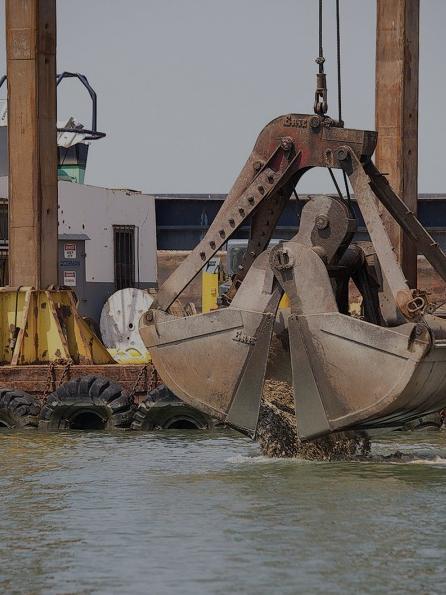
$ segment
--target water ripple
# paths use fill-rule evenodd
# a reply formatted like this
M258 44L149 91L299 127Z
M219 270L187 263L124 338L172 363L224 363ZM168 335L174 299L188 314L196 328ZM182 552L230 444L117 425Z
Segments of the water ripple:
M256 444L235 433L138 433L71 432L51 434L0 432L0 590L6 593L140 593L193 595L238 593L258 595L308 593L441 593L446 580L443 562L446 551L446 434L389 434L374 441L370 459L332 463L293 460L272 460L261 456Z

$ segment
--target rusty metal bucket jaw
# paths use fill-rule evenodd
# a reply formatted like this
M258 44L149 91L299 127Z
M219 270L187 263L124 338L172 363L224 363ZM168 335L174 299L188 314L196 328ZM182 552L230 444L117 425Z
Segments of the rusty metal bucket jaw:
M294 242L286 242L280 249L287 252L287 267L274 266L275 276L290 298L291 314L288 323L291 362L298 432L301 439L310 439L327 433L350 429L395 428L427 412L437 411L446 406L446 344L440 340L436 341L428 327L420 323L406 323L393 328L387 328L339 313L335 297L326 266L314 248ZM272 263L277 262L277 255L271 254ZM440 329L445 336L445 324Z
M263 252L255 262L230 307L203 314L178 319L159 310L151 310L142 317L140 324L140 333L151 354L153 363L164 382L178 397L194 407L252 436L256 428L270 342L277 310L283 291L269 267L268 252Z

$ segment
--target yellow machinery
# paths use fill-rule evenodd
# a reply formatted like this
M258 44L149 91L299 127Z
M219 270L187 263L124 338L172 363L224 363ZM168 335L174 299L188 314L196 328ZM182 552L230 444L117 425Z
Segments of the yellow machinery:
M202 273L202 312L205 313L218 309L219 288L221 283L222 271L219 257L213 257L207 264Z
M76 364L104 364L115 363L112 357L77 311L74 295L70 290L37 290L27 287L11 288L0 288L0 336L1 364L19 365L63 361L71 361Z
M218 301L219 293L221 284L225 282L227 276L225 273L221 264L220 257L215 257L211 259L203 270L202 275L202 313L206 313L218 309L219 306ZM290 304L288 296L284 293L279 305L279 309L289 308Z

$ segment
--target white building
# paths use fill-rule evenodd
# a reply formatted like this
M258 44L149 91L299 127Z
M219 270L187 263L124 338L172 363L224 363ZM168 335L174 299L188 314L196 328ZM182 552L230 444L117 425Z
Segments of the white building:
M69 286L77 293L80 313L98 321L102 307L106 299L116 290L126 287L150 288L157 285L155 201L153 196L129 190L116 190L63 181L59 181L59 285ZM0 204L8 197L7 177L0 177Z

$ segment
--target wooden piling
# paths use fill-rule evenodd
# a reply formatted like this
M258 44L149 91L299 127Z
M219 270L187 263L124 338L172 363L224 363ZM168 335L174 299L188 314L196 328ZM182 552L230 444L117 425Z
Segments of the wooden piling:
M418 95L419 73L419 0L377 0L376 71L376 93L375 110L376 128L378 132L378 144L376 152L376 162L379 170L388 174L389 182L411 211L417 212L418 178ZM382 216L405 275L411 287L417 287L417 259L416 246L394 221L386 211L382 208Z
M9 200L9 285L14 286L32 286L40 290L58 282L57 273L57 211L58 207L57 192L56 69L56 0L6 0L7 67L8 85Z

